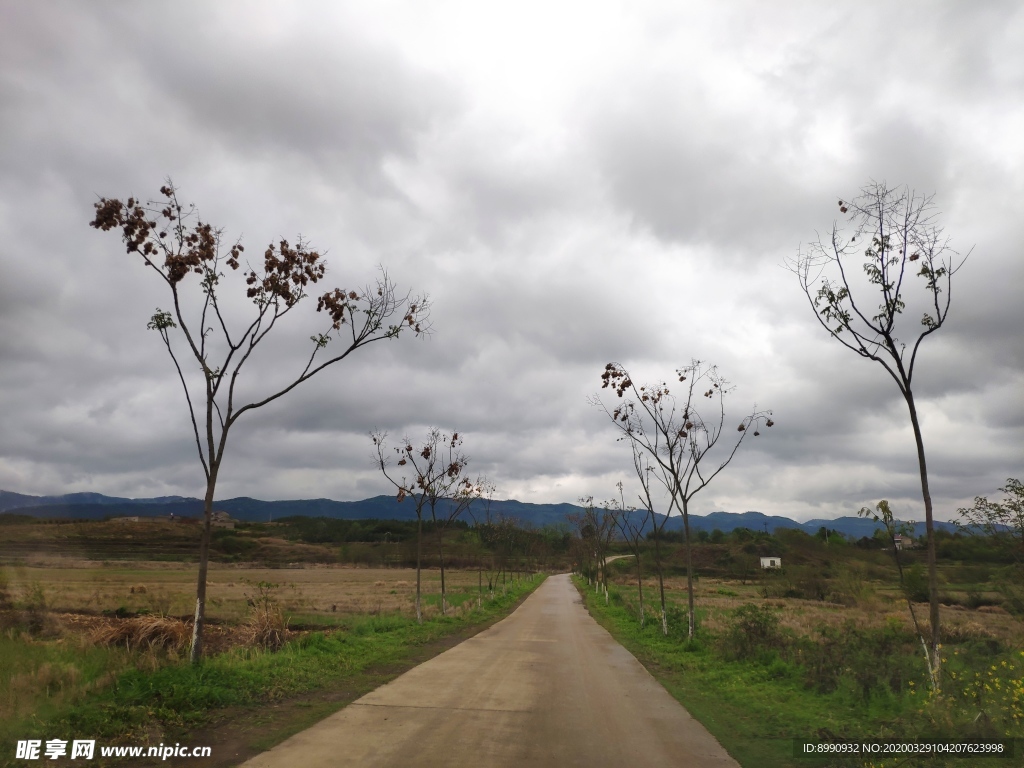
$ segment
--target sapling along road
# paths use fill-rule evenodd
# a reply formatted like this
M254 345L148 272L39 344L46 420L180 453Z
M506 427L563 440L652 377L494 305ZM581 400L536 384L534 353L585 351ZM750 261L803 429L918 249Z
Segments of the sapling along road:
M387 450L387 433L378 430L370 434L376 452L375 463L384 475L397 489L397 500L401 502L408 497L412 497L417 521L416 566L416 598L415 603L417 620L422 623L421 581L423 524L425 514L429 513L437 538L437 542L441 573L441 613L446 613L446 594L443 537L444 529L466 511L474 500L481 498L485 491L484 481L473 482L466 473L468 458L461 450L462 440L457 432L446 434L435 428L431 428L422 446L416 450L408 437L392 449L397 459L395 467L390 469L392 456Z
M835 222L826 241L820 238L788 263L820 324L835 339L861 357L879 363L896 384L907 405L916 447L926 526L931 637L928 660L933 690L939 691L941 675L939 598L933 509L923 438L913 383L921 343L945 324L950 309L952 278L968 257L958 257L937 222L931 197L906 188L890 188L884 183L871 183L853 200L839 199L839 212L847 216L853 232L848 238ZM911 280L918 277L918 292L911 294ZM868 305L878 300L877 313ZM921 313L919 322L907 315Z
M637 385L622 364L608 363L602 376L602 387L612 389L623 402L611 409L597 395L589 401L603 410L634 451L634 464L644 489L641 503L653 514L650 489L650 477L662 485L669 496L669 504L662 521L654 526L657 559L661 557L658 539L674 509L683 519L688 591L688 637L693 638L695 631L692 554L689 520L689 505L694 496L706 487L731 462L747 434L760 435L760 427L774 426L770 411L754 409L739 422L735 441L728 441L724 436L726 418L724 400L731 389L716 367L695 359L689 365L677 369L676 375L683 394L678 398L665 382ZM663 581L659 564L662 599L662 625L664 634L668 633ZM702 406L702 398L710 401L710 407ZM642 455L646 463L641 462L637 455Z

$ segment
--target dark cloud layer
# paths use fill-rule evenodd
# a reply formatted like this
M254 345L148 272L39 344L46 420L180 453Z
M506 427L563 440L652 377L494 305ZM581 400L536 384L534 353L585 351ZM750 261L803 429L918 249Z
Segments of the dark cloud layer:
M131 496L202 493L194 442L172 365L145 321L169 299L153 275L122 252L115 237L87 227L97 196L152 195L169 175L205 217L257 255L268 242L301 234L327 252L330 285L362 286L382 263L399 285L434 299L434 336L375 344L242 422L232 436L220 496L361 498L390 490L370 462L372 428L417 439L432 425L461 431L474 469L492 477L503 493L529 501L573 501L581 495L610 496L618 479L630 483L630 457L601 411L587 404L606 362L618 360L642 379L661 380L695 357L716 362L733 384L730 420L754 407L773 409L778 426L745 449L699 503L700 511L754 509L801 518L847 514L885 497L906 517L922 516L916 459L905 404L882 369L839 347L818 325L785 262L834 224L836 196L849 197L874 178L932 194L955 250L971 256L955 279L951 321L922 349L917 387L937 509L946 518L977 494L989 495L1024 466L1024 340L1017 289L1024 277L1016 246L1022 169L1024 13L1012 4L867 7L744 4L683 11L670 4L568 8L325 4L109 4L0 2L0 488L36 494L88 490ZM323 319L306 306L269 344L242 388L252 398L293 375ZM243 298L225 302L236 319L250 309Z

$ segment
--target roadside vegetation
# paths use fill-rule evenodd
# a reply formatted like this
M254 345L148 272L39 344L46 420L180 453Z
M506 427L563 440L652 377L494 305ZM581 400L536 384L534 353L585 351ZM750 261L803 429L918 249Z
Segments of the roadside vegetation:
M211 728L211 743L221 743L217 728L242 720L268 718L267 704L298 711L298 720L268 721L250 737L262 750L407 669L505 615L543 580L534 566L559 554L544 545L544 536L506 521L503 536L459 526L445 537L464 558L447 556L446 615L441 615L440 572L428 560L423 575L423 624L417 623L414 605L415 570L404 567L404 550L414 543L415 524L393 521L313 521L302 518L269 525L242 526L224 533L266 548L268 538L290 557L316 546L327 562L287 561L292 565L236 562L232 555L210 565L205 656L199 665L188 664L196 565L183 561L177 538L164 536L161 523L15 523L4 526L21 544L20 557L0 567L0 765L8 764L17 739L87 737L113 744L195 742L195 734ZM89 560L82 556L110 537L123 537L145 551L165 554L166 560ZM365 567L341 560L357 546L374 555L370 562L393 561L397 567ZM165 524L180 536L186 525Z
M697 632L688 639L685 552L677 542L665 561L669 635L642 619L634 556L610 562L609 598L596 594L584 569L576 581L591 611L744 766L813 766L816 761L793 756L793 739L1016 739L1018 760L1024 747L1024 621L1006 586L1017 572L1012 554L982 536L936 531L942 619L943 677L941 693L933 693L921 643L907 609L907 599L926 606L928 600L927 553L918 548L900 552L906 575L902 586L883 535L854 542L831 530L812 536L797 530L779 530L773 535L740 528L730 533L701 531L692 550ZM640 555L644 573L653 573L653 544L649 542ZM760 556L781 557L783 569L763 570ZM643 592L657 595L658 581L648 578L642 581ZM941 759L920 764L943 765Z
M210 562L247 564L270 568L292 567L303 564L348 565L372 567L415 567L417 520L351 520L286 516L273 522L257 523L236 522L233 528L219 528L211 534ZM46 557L121 564L132 561L197 562L201 527L193 520L168 521L143 519L138 522L75 520L40 520L26 516L0 513L0 564L27 565ZM425 568L438 568L436 538L443 534L445 563L460 568L481 566L508 573L523 570L548 570L567 567L570 538L568 526L522 527L515 518L496 518L473 525L463 518L440 525L426 519L423 524L425 544L422 556Z

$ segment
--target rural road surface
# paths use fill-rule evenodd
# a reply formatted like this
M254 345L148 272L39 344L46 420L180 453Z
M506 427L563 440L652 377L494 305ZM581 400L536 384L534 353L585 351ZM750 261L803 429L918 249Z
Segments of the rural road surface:
M312 768L344 766L553 766L628 766L694 768L738 766L711 735L649 675L639 662L589 616L567 574L549 577L512 615L472 638L413 669L269 751L244 763L245 768Z

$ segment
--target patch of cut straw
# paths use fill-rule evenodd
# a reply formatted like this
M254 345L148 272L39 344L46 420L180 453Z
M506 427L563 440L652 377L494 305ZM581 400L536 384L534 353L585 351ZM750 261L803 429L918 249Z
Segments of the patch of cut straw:
M124 645L129 649L143 647L154 649L160 648L177 651L184 649L190 643L190 634L188 626L182 620L156 616L142 616L116 622L98 629L92 635L92 640L95 644L108 646L115 645Z

